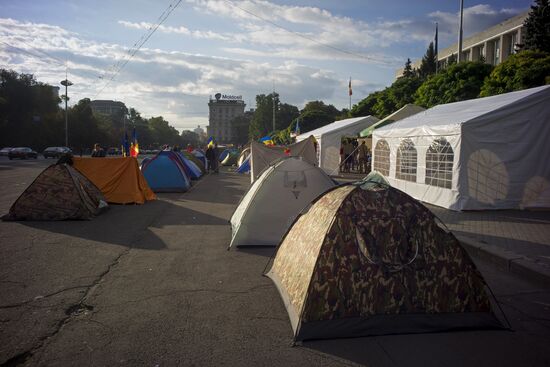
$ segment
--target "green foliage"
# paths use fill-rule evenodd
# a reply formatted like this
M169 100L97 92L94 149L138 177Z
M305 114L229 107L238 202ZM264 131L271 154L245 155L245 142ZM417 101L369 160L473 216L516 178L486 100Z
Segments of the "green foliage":
M408 78L414 76L414 73L411 65L411 61L410 58L408 58L405 64L402 76L406 78Z
M36 81L33 75L27 74L22 74L9 70L0 69L0 146L29 146L38 151L42 150L48 146L65 146L65 110L59 106L61 99L57 97L52 87ZM130 138L133 125L135 127L141 147L157 147L162 144L180 144L181 138L177 130L172 127L161 117L150 119L143 119L135 109L130 109L129 119L125 120L124 113L114 117L103 115L97 115L92 112L89 99L85 98L73 106L68 108L68 130L69 144L76 152L91 148L93 144L98 143L106 147L120 147L124 131L124 124Z
M304 107L301 112L299 117L300 123L300 131L303 133L313 130L330 123L334 122L342 113L332 105L327 105L321 101L309 101ZM295 126L294 122L291 126Z
M200 136L196 133L192 131L188 130L183 130L181 134L181 138L180 143L182 147L186 146L189 144L195 147L200 145Z
M365 98L355 105L353 105L350 114L353 117L358 117L362 116L375 115L373 109L377 102L379 97L384 93L381 91L377 91L370 94Z
M523 51L517 54L512 55L494 69L483 85L480 96L487 96L525 89L539 86L550 83L550 53L535 51Z
M535 50L545 52L550 52L550 4L549 0L535 0L535 5L531 6L531 10L527 19L525 20L524 25L526 32L524 39L524 46L526 50Z
M424 79L431 75L435 74L436 70L437 56L435 53L434 45L431 41L425 55L423 56L419 70L418 70L420 77L424 78Z
M243 115L237 116L230 121L230 123L233 127L234 139L234 143L239 145L243 145L249 142L248 133L249 135L249 129L254 113L247 110Z
M437 74L432 76L421 85L417 91L415 103L424 107L429 108L439 104L461 101L478 97L485 78L489 76L493 67L490 65L478 62L464 62L459 64L454 64Z
M379 118L383 118L399 109L405 105L414 102L414 96L416 91L422 82L422 79L416 76L412 76L410 77L402 77L396 80L391 86L386 88L382 91L378 91L371 94L356 105L354 105L351 111L351 116L357 117L362 116L373 115Z
M279 97L277 93L273 93L268 95L262 94L256 96L256 109L249 128L249 136L251 140L256 140L266 135L273 130L273 105L275 102L276 108L279 103Z

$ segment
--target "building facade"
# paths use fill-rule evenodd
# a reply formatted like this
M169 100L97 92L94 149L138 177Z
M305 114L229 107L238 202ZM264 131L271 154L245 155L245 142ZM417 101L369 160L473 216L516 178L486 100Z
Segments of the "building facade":
M94 100L89 103L93 112L96 113L112 116L122 116L127 114L128 110L123 102L116 101L110 100Z
M528 18L528 11L508 19L500 23L481 32L475 34L463 40L461 60L466 61L482 61L495 66L506 60L511 55L517 52L523 44L523 39L525 35L525 28L522 23ZM444 66L448 64L451 59L456 60L458 52L458 42L449 47L439 51L437 55L440 65ZM411 66L417 69L421 64L421 60L416 60ZM403 67L396 72L396 78L402 77L403 72Z
M214 99L210 97L208 105L209 107L209 125L207 128L207 135L213 137L216 142L221 143L232 143L236 136L231 122L235 117L243 115L246 106L241 96L224 95L217 93Z

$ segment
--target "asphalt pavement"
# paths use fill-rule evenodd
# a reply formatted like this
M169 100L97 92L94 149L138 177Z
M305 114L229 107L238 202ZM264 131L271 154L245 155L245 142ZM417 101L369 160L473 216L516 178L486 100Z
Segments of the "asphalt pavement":
M293 347L290 322L276 288L261 272L275 249L227 250L231 232L228 220L248 186L249 177L223 170L218 175L208 175L196 183L189 192L181 194L160 194L158 200L141 205L117 205L91 221L51 222L0 222L0 366L351 366L549 366L550 360L550 288L502 270L479 256L474 258L514 331L476 331L430 334L386 336L305 342ZM0 198L0 214L6 213L15 199L51 161L10 161L0 158L0 183L4 194Z

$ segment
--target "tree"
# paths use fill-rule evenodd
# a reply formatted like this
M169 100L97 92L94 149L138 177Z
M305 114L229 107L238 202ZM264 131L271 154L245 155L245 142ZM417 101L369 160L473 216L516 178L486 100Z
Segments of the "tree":
M358 117L362 116L375 115L373 108L376 105L378 98L382 95L383 91L377 91L368 95L368 96L352 107L350 114L353 117Z
M174 127L170 126L168 121L164 120L162 116L153 117L148 120L149 126L151 130L154 141L154 145L158 147L164 144L173 145L181 145L181 140L180 136L178 132Z
M423 56L419 70L419 73L422 78L426 78L436 72L437 54L436 56L433 42L430 42L427 50L425 55Z
M249 137L252 141L258 139L273 131L273 104L275 103L277 107L279 103L279 97L277 93L273 93L268 95L261 94L256 96L256 109L249 128Z
M192 131L188 130L183 130L181 133L181 144L182 146L186 146L189 144L193 146L198 146L200 143L200 138L198 134Z
M336 121L337 117L341 115L341 113L337 108L332 105L327 105L321 101L309 101L301 111L299 118L300 120L300 129L302 133L310 131L332 122Z
M417 91L416 96L415 103L427 108L440 104L453 102L476 98L479 94L485 78L489 76L493 67L490 65L478 62L465 62L458 64L454 64L437 74L432 76L421 85Z
M496 67L485 81L481 90L480 96L487 96L525 89L539 86L550 83L550 53L526 50L511 56Z
M233 127L234 138L233 139L235 144L242 145L248 143L249 139L249 130L250 126L254 113L247 110L243 115L239 115L232 119L230 123Z
M405 64L404 69L402 76L406 78L414 76L414 73L411 65L411 61L410 58L408 58Z
M120 144L112 144L114 143L108 134L101 130L98 125L98 121L93 114L90 103L90 99L86 98L80 100L77 104L70 108L68 117L69 121L69 137L70 145L78 151L87 148L91 148L95 143L99 143L104 146L109 145L113 145L117 146Z
M299 110L296 106L285 103L281 103L277 111L276 118L276 129L279 130L283 129L283 130L291 124L293 120L297 118L300 114Z
M395 81L391 86L388 91L389 97L393 103L393 110L388 113L392 113L401 108L405 105L410 103L414 103L415 95L417 90L423 82L421 78L417 76L411 75L413 76L400 78Z
M535 0L535 5L531 6L531 10L527 18L524 23L526 34L524 38L524 47L528 50L536 50L546 52L550 52L550 7L549 0Z

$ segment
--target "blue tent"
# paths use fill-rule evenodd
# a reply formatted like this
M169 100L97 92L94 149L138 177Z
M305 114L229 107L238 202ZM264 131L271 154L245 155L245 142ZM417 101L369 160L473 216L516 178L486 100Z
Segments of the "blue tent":
M182 161L177 153L170 151L162 151L149 161L142 165L142 172L152 190L156 192L185 192L190 188L191 182Z
M236 172L241 173L246 173L250 172L250 159L251 155L249 155L238 168Z
M196 149L192 151L192 154L199 160L203 163L205 168L207 169L208 167L208 163L205 154L202 150Z
M186 172L191 179L197 179L201 177L202 173L200 169L194 162L189 159L185 157L185 155L180 152L177 153L186 168Z
M228 149L226 149L222 151L222 152L219 156L219 162L222 162L227 156L228 155L232 153L239 153L238 149L232 148Z

